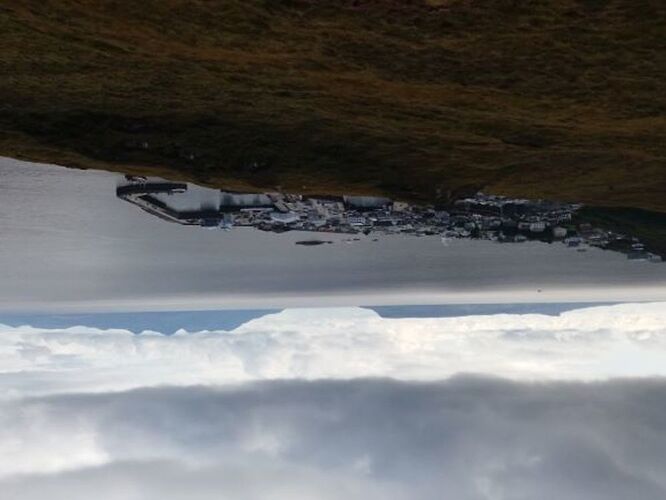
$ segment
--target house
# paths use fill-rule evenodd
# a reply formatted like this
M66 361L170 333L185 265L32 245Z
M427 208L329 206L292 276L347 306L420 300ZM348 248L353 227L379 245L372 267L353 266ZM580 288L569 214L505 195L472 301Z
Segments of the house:
M529 225L529 231L533 233L541 233L545 231L546 227L546 223L543 221L539 221L535 222L531 222Z
M566 228L559 226L552 228L552 233L554 238L556 238L561 239L566 237L568 232Z
M283 213L287 213L289 212L289 208L287 206L283 201L276 201L274 204L275 209Z
M409 208L409 203L405 203L404 201L396 201L394 202L393 203L393 211L396 212L405 212L410 209Z
M292 212L285 213L279 212L271 212L270 217L271 221L286 224L294 223L300 220L299 214Z
M366 217L360 216L349 216L347 219L348 224L354 226L361 226L366 225L367 221Z
M346 206L358 209L373 209L386 207L391 205L392 201L388 198L368 196L344 196L343 199Z

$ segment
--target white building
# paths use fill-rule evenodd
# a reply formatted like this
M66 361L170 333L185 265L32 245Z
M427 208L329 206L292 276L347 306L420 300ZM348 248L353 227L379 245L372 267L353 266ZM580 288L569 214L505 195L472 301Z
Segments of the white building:
M353 226L361 226L366 225L367 221L366 217L360 216L351 216L347 218L348 225L349 224Z
M559 227L554 227L552 231L553 235L553 237L561 239L561 238L565 238L567 235L567 229L563 227L557 226Z
M283 213L281 212L272 212L270 215L271 221L286 224L294 223L300 220L299 214L292 212Z
M540 233L546 230L546 223L542 221L537 221L539 222L534 222L530 223L529 227L529 231L533 233Z

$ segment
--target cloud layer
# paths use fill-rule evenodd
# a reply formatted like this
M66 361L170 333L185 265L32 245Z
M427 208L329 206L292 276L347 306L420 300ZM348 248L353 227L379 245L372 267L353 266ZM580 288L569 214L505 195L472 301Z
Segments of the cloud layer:
M197 387L146 389L117 394L67 395L0 402L0 499L34 500L49 498L125 500L238 498L248 500L384 499L391 500L455 498L461 500L545 499L592 500L660 499L666 498L666 422L666 384L663 380L621 381L598 383L521 383L477 378L454 378L446 382L421 383L374 380L257 383L223 389Z
M630 304L569 311L558 316L504 315L430 319L384 319L365 309L288 310L252 321L232 331L133 334L127 331L75 327L63 330L0 327L0 500L40 500L53 498L73 500L209 500L227 498L246 500L438 500L445 497L460 500L589 500L662 499L666 497L666 378L619 379L607 377L664 375L666 363L666 307L662 304ZM462 372L484 376L453 376Z
M463 372L506 377L519 380L596 379L618 376L643 376L664 375L666 371L666 304L629 304L570 311L554 317L541 315L504 315L425 319L385 319L366 309L288 310L252 321L231 332L180 332L172 337L149 331L137 336L125 330L98 330L80 327L61 330L0 327L0 396L9 397L88 391L102 392L160 385L224 384L258 380L375 377L389 377L406 380L438 380Z

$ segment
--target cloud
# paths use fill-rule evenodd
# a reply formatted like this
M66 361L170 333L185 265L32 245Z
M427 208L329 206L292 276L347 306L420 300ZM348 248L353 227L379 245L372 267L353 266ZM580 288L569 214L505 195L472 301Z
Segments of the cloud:
M233 331L187 333L182 331L172 337L149 331L137 336L125 330L99 330L81 327L59 330L0 327L0 396L8 397L89 391L101 392L159 385L228 384L254 380L383 377L410 380L438 380L463 372L506 377L518 380L597 379L620 376L666 375L666 306L662 304L629 304L570 311L555 317L535 314L423 319L384 319L368 309L345 309L288 310L251 321Z
M32 500L50 498L124 500L237 498L251 500L383 499L392 500L454 498L458 500L545 499L591 500L662 499L666 496L666 425L663 418L666 407L666 383L663 379L585 383L521 383L492 379L457 377L444 382L420 383L383 380L262 382L223 388L186 387L145 389L113 394L64 395L1 402L0 416L0 499Z
M248 500L400 500L453 498L457 500L588 500L661 499L666 497L666 378L604 379L608 377L664 374L666 355L666 309L663 304L628 304L570 311L554 317L530 314L424 319L384 319L365 309L288 310L252 321L232 331L133 334L127 331L75 327L63 330L0 327L0 500L41 500L47 498L119 500L203 500L225 498ZM453 376L462 372L483 374L487 377Z
M104 500L218 500L222 498L250 500L337 500L341 499L360 500L378 499L387 500L407 500L406 495L398 493L397 489L375 484L371 481L330 472L316 471L306 465L298 466L275 465L260 463L254 458L251 466L231 460L210 466L191 467L175 462L158 461L152 462L128 462L48 476L31 476L1 483L7 499L40 500L47 498L86 500L93 498Z

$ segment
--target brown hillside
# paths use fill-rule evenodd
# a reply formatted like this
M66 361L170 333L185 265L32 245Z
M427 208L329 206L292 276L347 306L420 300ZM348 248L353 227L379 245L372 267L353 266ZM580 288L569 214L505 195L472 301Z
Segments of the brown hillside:
M81 166L157 171L213 184L239 187L279 185L293 190L371 191L412 198L434 198L481 187L499 193L666 210L666 3L661 0L487 0L483 1L313 0L8 0L0 8L0 154Z

